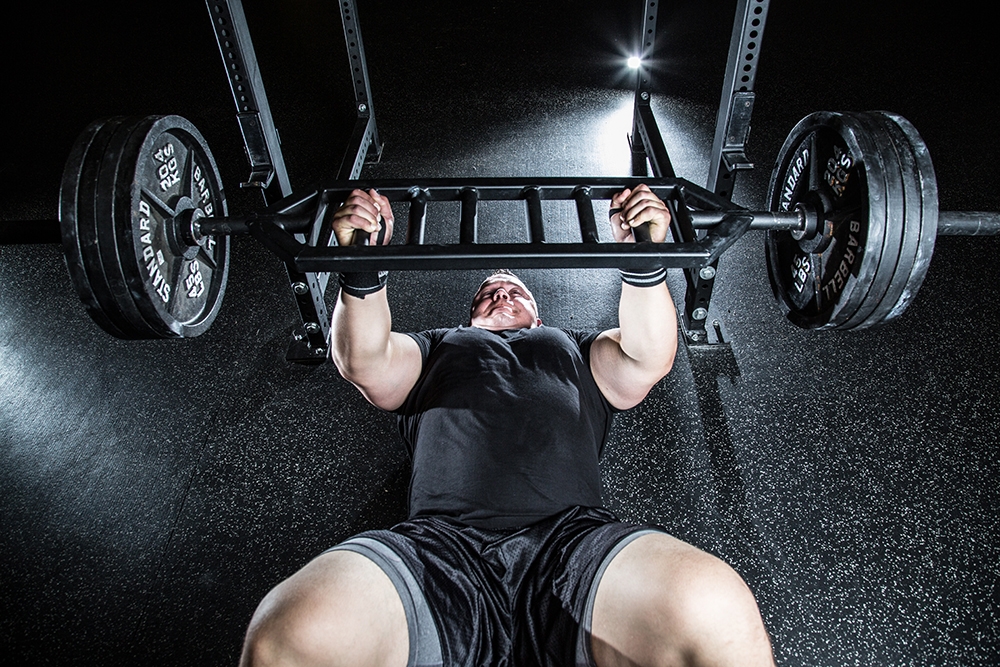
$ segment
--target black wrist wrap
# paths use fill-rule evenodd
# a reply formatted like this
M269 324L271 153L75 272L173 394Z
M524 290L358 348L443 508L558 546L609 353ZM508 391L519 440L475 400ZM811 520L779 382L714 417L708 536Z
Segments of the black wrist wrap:
M666 270L661 266L632 270L620 270L622 281L630 285L638 287L651 287L664 282L666 278Z
M638 287L651 287L659 284L665 281L666 277L666 270L661 266L654 264L648 266L629 270L620 269L620 271L623 282ZM620 213L625 209L614 207L609 209L609 220L616 214Z
M386 286L387 282L388 271L381 271L377 272L341 272L339 275L339 283L342 290L346 293L357 298L364 299L366 295L375 293L382 289Z

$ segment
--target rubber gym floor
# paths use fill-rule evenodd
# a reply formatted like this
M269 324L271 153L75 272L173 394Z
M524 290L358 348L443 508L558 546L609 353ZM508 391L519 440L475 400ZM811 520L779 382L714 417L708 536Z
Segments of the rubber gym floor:
M263 594L324 549L364 529L388 526L405 517L408 463L391 417L368 405L329 363L306 368L283 358L297 315L282 264L250 237L235 237L227 293L214 326L190 340L122 341L92 323L73 288L59 245L0 245L0 646L7 664L236 665L247 621ZM779 666L1000 664L998 632L1000 383L995 338L1000 320L1000 238L941 237L921 291L905 314L885 327L854 332L804 332L785 320L770 291L761 232L753 231L722 256L712 305L731 337L731 353L706 354L681 347L673 370L639 407L619 415L603 460L606 504L626 520L652 522L733 564L757 596ZM368 177L628 176L633 81L620 64L639 27L641 6L632 2L358 1L383 152L380 163L364 167ZM917 126L934 158L942 210L999 210L995 85L998 61L990 23L963 7L847 0L837 3L772 2L762 44L748 154L757 167L738 182L734 201L764 209L771 168L784 138L799 119L812 111L888 109ZM224 71L203 3L27 4L3 22L5 147L0 156L0 218L7 220L55 219L62 166L77 134L93 119L117 115L180 114L202 130L218 162L233 215L262 209L260 194L238 188L249 172ZM332 2L248 3L246 13L294 190L306 191L333 177L346 147L353 111L340 18ZM735 7L731 0L665 2L659 13L653 108L678 175L704 185ZM547 325L601 329L615 325L619 280L614 270L523 270ZM397 330L415 330L461 323L483 271L394 272L388 287ZM682 306L684 278L672 270L669 285ZM481 215L485 238L501 232Z

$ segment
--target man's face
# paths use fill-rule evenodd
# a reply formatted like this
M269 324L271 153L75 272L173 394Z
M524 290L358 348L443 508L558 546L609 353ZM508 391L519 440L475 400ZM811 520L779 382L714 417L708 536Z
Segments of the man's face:
M523 328L534 328L542 323L537 315L537 306L533 297L523 283L514 276L499 274L488 279L477 292L473 300L471 315L471 326L496 331Z

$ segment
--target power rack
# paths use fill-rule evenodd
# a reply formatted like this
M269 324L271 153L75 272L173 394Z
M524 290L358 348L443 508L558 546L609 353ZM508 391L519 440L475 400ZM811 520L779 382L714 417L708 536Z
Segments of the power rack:
M618 266L625 253L588 245L597 241L582 229L583 248L545 249L540 210L531 203L535 199L577 199L581 222L594 219L581 198L608 198L627 182L608 183L607 179L568 179L558 182L537 178L493 181L387 183L373 180L355 184L339 183L321 193L313 193L277 204L277 211L301 213L318 202L334 201L354 187L374 187L394 200L416 203L409 216L410 226L405 247L342 249L329 254L325 268L378 265L385 270L436 268L490 268L502 257L505 266L542 268ZM769 0L738 0L711 158L711 170L707 190L676 177L651 107L650 63L654 53L658 7L657 0L644 1L641 48L634 95L633 131L630 137L633 173L667 196L676 222L673 232L676 248L653 252L669 266L683 269L687 282L682 324L690 344L723 343L718 337L710 338L706 327L718 256L750 226L749 220L730 201L738 173L753 167L744 153L754 100L753 88ZM206 0L233 97L252 172L244 186L259 187L268 206L292 193L242 5L240 0ZM468 230L475 217L475 202L492 199L524 199L527 203L529 241L526 247L472 248L476 235L465 232L456 248L421 247L426 201L454 200L463 201L462 229ZM377 160L381 152L370 81L355 0L339 1L357 117L336 181L358 180L367 156ZM308 285L308 295L296 294L303 323L319 323L319 336L309 337L310 345L325 345L329 319L323 300L327 274L297 271L317 251L293 247L275 227L258 226L255 235L287 262L292 285ZM725 225L708 231L695 229L687 213L688 204L702 210L727 213ZM329 233L314 232L311 247L328 245ZM298 243L306 243L305 229L295 235Z
M536 178L359 180L366 158L382 154L355 0L339 0L357 115L347 149L333 183L319 191L293 192L240 0L206 0L237 112L251 173L242 186L261 190L265 211L230 217L217 165L203 137L190 122L178 116L118 117L95 121L79 136L64 167L57 221L0 221L0 243L61 242L71 278L90 316L108 333L124 339L193 337L205 332L218 313L228 277L230 236L251 234L284 263L301 319L286 355L291 362L320 363L327 357L331 324L324 294L333 271L511 268L640 268L654 262L683 271L687 287L680 322L689 346L726 347L724 327L710 312L718 260L749 229L766 229L767 270L777 303L792 323L803 328L849 330L879 326L902 315L926 276L937 235L994 235L1000 233L998 212L939 212L936 179L927 146L908 120L888 112L817 112L804 117L787 136L771 174L767 211L751 211L730 201L739 173L753 167L745 152L754 102L754 86L769 0L738 0L705 188L676 176L652 110L650 71L656 32L657 0L645 0L630 140L633 175L614 178ZM374 188L392 200L409 204L405 243L336 247L329 218L354 188ZM652 243L639 227L635 244L599 243L594 203L641 182L647 183L672 211L671 236L665 243ZM479 202L496 200L524 202L524 243L479 243ZM580 242L548 242L542 204L546 200L575 201ZM438 202L460 203L459 236L454 243L426 243L427 209Z

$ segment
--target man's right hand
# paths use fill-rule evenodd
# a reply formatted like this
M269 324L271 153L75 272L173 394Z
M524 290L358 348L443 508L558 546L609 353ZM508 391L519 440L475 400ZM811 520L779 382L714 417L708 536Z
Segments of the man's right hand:
M355 188L340 208L335 212L331 224L339 246L347 246L352 244L356 230L369 233L369 244L374 245L378 243L379 232L384 224L385 233L381 243L387 245L391 240L394 218L389 200L373 189L367 192Z

